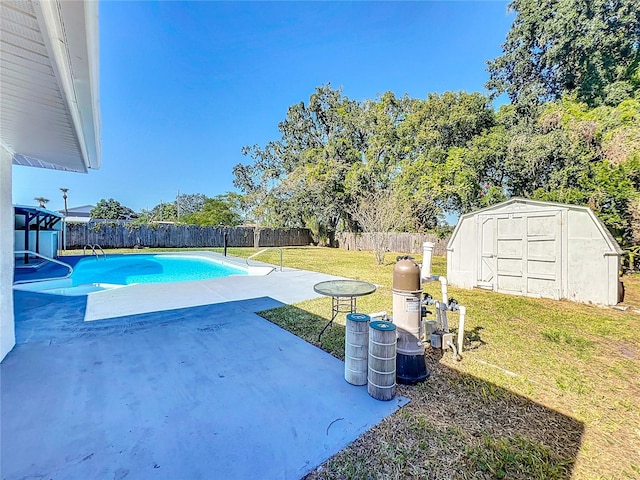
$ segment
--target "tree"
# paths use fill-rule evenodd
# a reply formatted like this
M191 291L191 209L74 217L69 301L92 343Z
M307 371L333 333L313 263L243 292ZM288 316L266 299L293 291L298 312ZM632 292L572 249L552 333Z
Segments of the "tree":
M409 212L398 195L389 190L382 190L369 193L361 197L357 205L352 207L351 214L363 231L371 236L376 263L380 265L384 263L385 254L388 248L389 233L399 229L410 221Z
M567 198L590 206L624 247L634 242L634 205L640 198L640 100L625 100L615 107L602 106L591 110L584 105L566 100L562 102L548 107L548 114L561 116L560 129L564 130L572 145L573 157L577 160L557 176L556 184L535 192L539 196L541 190L548 196L554 197L561 201ZM574 188L566 188L567 184Z
M347 193L346 176L354 164L362 161L361 135L357 128L357 123L359 104L343 96L340 90L333 90L328 84L316 89L307 103L301 102L289 107L286 118L279 125L280 139L268 143L263 149L256 145L243 148L243 154L251 157L254 163L250 165L237 164L234 168L234 185L244 193L247 200L252 203L254 215L260 223L284 226L303 226L309 222L318 222L326 231L332 245L340 219L349 221L347 207L354 199Z
M503 54L487 64L490 78L486 85L495 95L507 93L513 103L522 106L559 99L566 94L574 94L577 100L593 106L605 103L617 104L640 86L640 11L637 0L558 0L554 1L536 0L514 0L508 8L517 15L503 45Z
M360 106L354 119L359 137L358 147L361 149L363 161L353 163L347 175L346 182L349 194L356 198L371 191L389 188L398 175L398 164L409 155L406 140L402 135L400 127L415 107L416 101L406 96L399 98L391 92L386 92L375 100L365 100Z
M62 187L60 190L62 193L62 195L64 203L64 210L65 216L68 216L68 212L67 197L68 199L67 192L70 190L67 188Z
M495 117L488 98L478 93L446 92L442 94L430 94L426 100L415 100L412 108L400 126L400 132L407 155L399 164L400 174L394 182L394 187L405 200L411 204L416 230L435 229L446 211L463 213L475 206L475 201L480 195L482 165L478 165L477 160L466 151L476 138L487 134L495 124Z
M199 194L182 194L178 195L176 199L177 217L180 217L192 214L201 211L204 205L204 203L207 197L206 195L197 193Z
M35 197L34 200L38 202L40 208L46 208L46 205L50 200L44 197Z
M162 202L157 205L147 212L147 222L174 222L174 223L178 221L178 212L177 207L175 203L166 203Z
M186 216L182 219L184 223L203 226L238 226L241 222L241 216L235 211L234 196L229 194L224 195L219 195L213 198L206 198L202 210Z
M500 172L501 186L506 194L579 205L589 206L624 246L632 244L635 237L636 214L635 206L640 199L640 101L633 99L626 100L614 107L603 105L596 108L566 98L562 101L546 103L539 111L539 115L527 122L513 123L510 119L513 108L507 108L497 117L507 135L498 143L503 147L489 147L493 154L506 149ZM476 159L482 155L475 153Z
M123 220L129 220L134 219L138 216L133 210L121 204L112 198L107 200L101 199L91 211L90 214L91 218L98 219Z

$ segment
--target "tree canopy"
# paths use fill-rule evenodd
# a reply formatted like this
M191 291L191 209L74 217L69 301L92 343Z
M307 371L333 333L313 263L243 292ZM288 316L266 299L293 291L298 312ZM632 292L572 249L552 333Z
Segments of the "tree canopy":
M397 97L390 91L375 99L359 102L346 98L341 92L326 85L316 89L306 105L304 101L289 108L286 119L280 123L281 138L264 146L245 147L244 153L252 158L253 163L234 166L235 185L251 200L254 214L262 224L286 226L306 226L326 234L330 243L339 225L352 231L362 228L351 214L361 198L372 192L392 189L409 214L408 228L426 229L437 226L445 211L466 211L475 204L473 198L480 188L474 165L465 163L460 159L461 149L495 124L495 117L487 97L478 93L450 92L429 95L425 100Z
M187 224L205 226L236 226L242 223L242 219L237 209L237 194L226 194L210 198L205 198L201 209L185 216L181 218L182 222Z
M91 218L99 219L122 220L128 220L136 218L137 214L133 210L117 201L112 198L107 200L101 199L91 211L90 214Z
M265 144L242 148L250 162L234 166L234 184L242 193L242 203L259 225L310 228L316 237L332 242L336 230L371 231L370 218L362 213L375 213L384 198L392 198L394 208L403 213L404 221L394 222L393 229L422 231L442 225L445 213L464 213L517 196L590 206L624 246L640 243L640 11L635 0L514 0L509 7L516 15L500 56L488 63L490 96L479 93L455 92L431 93L424 99L397 96L391 91L363 101L352 100L329 84L317 87L308 100L291 105L279 126L279 137ZM512 103L494 110L491 99L506 92Z
M487 64L490 76L486 86L496 94L507 93L514 104L524 105L559 100L563 95L574 94L577 101L593 106L605 104L614 105L627 98L640 83L640 10L637 0L513 0L508 8L517 15L503 46L503 54Z

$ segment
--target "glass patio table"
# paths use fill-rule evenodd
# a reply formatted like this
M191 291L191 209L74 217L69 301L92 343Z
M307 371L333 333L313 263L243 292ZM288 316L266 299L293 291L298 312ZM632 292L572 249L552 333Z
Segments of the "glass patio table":
M368 282L353 280L331 280L318 283L313 287L315 292L332 298L332 314L331 319L323 328L318 337L318 342L320 342L321 336L332 323L339 313L355 313L357 298L363 296L371 294L376 291L376 286Z

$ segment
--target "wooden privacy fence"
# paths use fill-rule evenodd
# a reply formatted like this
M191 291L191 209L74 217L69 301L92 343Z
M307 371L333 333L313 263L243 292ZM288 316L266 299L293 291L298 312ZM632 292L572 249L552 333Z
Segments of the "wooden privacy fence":
M137 247L176 248L223 247L225 234L227 238L227 246L236 247L304 246L312 243L312 238L309 230L302 228L279 229L248 227L203 227L190 225L156 224L144 225L113 221L114 222L68 223L66 231L66 249L77 249L89 244L98 244L104 248L132 248ZM422 243L428 241L435 244L433 255L440 256L446 255L446 245L449 238L439 239L436 235L409 233L389 234L389 242L388 251L403 253L422 254ZM340 232L336 234L337 247L349 250L373 251L370 234Z
M423 242L430 242L434 243L433 255L438 256L446 256L446 247L449 237L443 239L431 234L405 233L390 233L388 240L388 251L393 252L404 253L423 254ZM341 232L335 235L339 247L348 250L354 250L373 251L372 234L360 233Z
M95 223L91 222L86 224L74 223L68 223L66 233L66 248L71 249L81 248L88 244L97 244L104 248L124 248L145 247L168 248L207 247L224 247L225 235L228 247L248 247L295 246L309 245L311 241L310 231L306 229L276 229L248 227L204 227L189 225L157 224L142 225L118 222L105 222Z

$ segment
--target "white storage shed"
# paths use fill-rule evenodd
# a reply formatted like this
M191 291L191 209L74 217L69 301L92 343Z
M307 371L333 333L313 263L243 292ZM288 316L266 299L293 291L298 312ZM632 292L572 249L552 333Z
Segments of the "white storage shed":
M447 278L450 285L466 288L479 287L503 293L613 305L622 300L622 290L619 278L621 256L623 252L608 230L589 208L520 198L513 198L505 202L463 215L459 219L447 247Z

